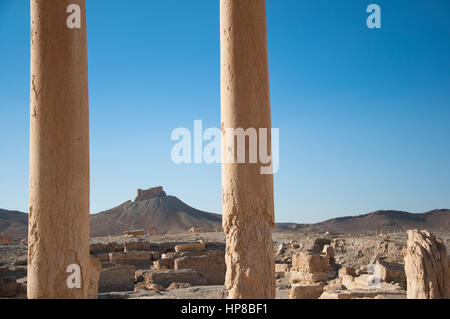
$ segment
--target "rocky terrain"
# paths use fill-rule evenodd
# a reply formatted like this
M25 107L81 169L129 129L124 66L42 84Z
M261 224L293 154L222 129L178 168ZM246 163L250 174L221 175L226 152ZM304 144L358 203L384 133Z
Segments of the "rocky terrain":
M332 233L318 234L276 230L273 234L276 268L277 298L349 299L354 298L407 298L404 252L407 245L407 236L405 232L370 236L357 234L337 235ZM91 238L90 253L101 263L102 269L99 275L98 290L98 299L114 299L203 298L214 299L227 297L224 281L226 267L224 258L225 250L225 238L222 232L186 232L181 234L163 235L134 235L101 237ZM0 295L4 298L26 298L26 285L27 243L14 242L0 244ZM450 235L439 234L448 252L450 247ZM380 282L372 282L379 277ZM376 270L371 269L375 264Z

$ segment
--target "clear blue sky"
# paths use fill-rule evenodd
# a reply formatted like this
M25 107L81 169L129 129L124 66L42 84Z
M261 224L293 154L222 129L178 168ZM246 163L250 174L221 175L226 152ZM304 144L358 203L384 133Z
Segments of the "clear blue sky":
M437 208L450 208L450 0L345 0L267 0L269 49L273 127L280 128L280 171L275 177L276 221L314 222L338 216L359 214L381 209L392 209L420 212ZM171 162L170 151L175 142L170 140L171 131L178 127L193 128L193 120L203 120L204 127L220 127L219 0L143 0L124 1L87 0L91 126L91 211L96 212L110 208L134 197L136 189L163 185L167 192L202 210L221 213L221 165L176 165ZM29 89L29 0L0 0L0 208L28 211ZM371 3L380 4L382 12L382 29L370 31L366 25L366 7Z

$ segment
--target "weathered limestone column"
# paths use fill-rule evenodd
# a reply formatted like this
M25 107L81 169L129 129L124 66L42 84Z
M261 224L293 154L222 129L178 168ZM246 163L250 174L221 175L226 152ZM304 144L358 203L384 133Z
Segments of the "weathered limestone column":
M403 251L405 264L405 271L407 279L407 299L450 299L450 261L448 256L446 247L442 240L426 230L407 230L408 237L407 246Z
M30 186L28 252L28 298L87 298L89 278L89 128L86 17L85 0L31 0L31 83L30 171ZM81 288L68 289L67 280L71 273L66 272L68 265L78 265L81 269ZM78 5L81 10L81 28L68 28L66 21L70 14L66 8L71 4Z
M245 146L246 156L246 163L226 163L227 144L224 132L230 128L254 129L268 128L268 150L272 149L270 135L271 125L268 59L265 0L221 0L220 5L221 61L221 105L223 154L222 175L223 197L223 225L226 236L227 249L226 256L227 269L226 282L230 298L266 299L275 297L275 273L272 228L274 224L273 175L262 175L260 169L262 165L259 158L255 164L249 161L249 138Z

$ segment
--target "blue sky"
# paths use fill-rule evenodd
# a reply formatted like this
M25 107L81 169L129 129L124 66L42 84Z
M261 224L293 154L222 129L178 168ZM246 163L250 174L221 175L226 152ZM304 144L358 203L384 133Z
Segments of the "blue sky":
M345 215L353 215L381 209L392 209L420 212L437 208L450 208L450 19L450 2L446 0L369 0L267 0L269 55L273 127L280 128L280 171L275 177L276 220L307 223ZM219 0L165 1L143 0L125 1L87 0L91 133L91 212L99 212L134 198L136 189L163 185L167 192L202 210L221 213L221 170L218 164L174 165L169 154L175 142L170 139L171 131L178 127L193 129L194 120L203 120L203 127L220 127ZM0 208L28 211L29 90L29 0L0 0ZM366 27L366 7L372 3L380 4L382 12L382 29L371 30Z

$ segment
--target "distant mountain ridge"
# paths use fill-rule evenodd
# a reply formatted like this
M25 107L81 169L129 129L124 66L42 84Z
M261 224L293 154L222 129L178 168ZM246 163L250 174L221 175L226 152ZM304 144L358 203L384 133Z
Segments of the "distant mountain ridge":
M277 226L286 229L290 229L314 232L353 233L372 233L376 231L391 232L409 229L426 229L435 232L450 232L450 210L446 209L438 209L427 212L415 214L402 211L386 210L382 210L358 216L350 216L334 218L323 222L312 224L295 224L291 223L279 224Z
M169 234L185 232L193 227L202 228L208 231L217 231L222 229L222 215L201 211L191 207L176 197L166 195L162 187L156 187L146 190L138 190L136 200L126 202L109 210L96 214L90 215L90 234L94 237L113 235L121 235L124 231L156 227L159 234ZM390 210L386 211L379 211L357 216L350 216L334 218L323 222L312 224L278 223L275 230L282 230L323 233L328 231L334 233L372 233L376 230L385 232L389 232L410 229L425 229L435 232L450 232L450 209L439 209L423 213L415 214L407 212ZM11 238L20 239L27 237L28 219L28 214L17 211L0 210L0 236L6 236Z

